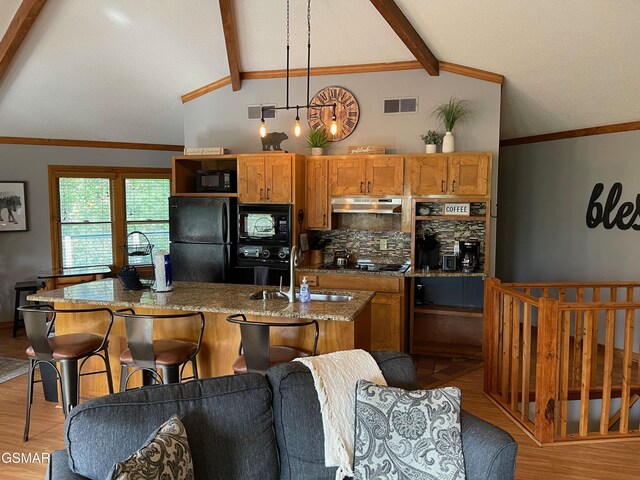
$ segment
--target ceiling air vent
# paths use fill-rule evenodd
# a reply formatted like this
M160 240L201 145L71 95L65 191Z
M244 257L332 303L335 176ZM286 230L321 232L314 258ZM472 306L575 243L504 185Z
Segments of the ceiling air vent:
M266 104L264 105L251 105L247 107L248 113L248 119L255 119L259 120L261 117L261 108L265 107L264 116L265 119L274 118L276 117L276 111L268 108L276 106L273 104Z
M384 114L412 114L417 113L418 103L417 97L403 97L401 98L392 98L384 100L383 111Z

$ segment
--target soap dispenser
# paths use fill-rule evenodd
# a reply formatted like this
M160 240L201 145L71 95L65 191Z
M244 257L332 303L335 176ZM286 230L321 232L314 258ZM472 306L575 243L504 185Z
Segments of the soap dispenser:
M309 303L310 301L310 295L309 288L307 282L306 276L302 278L302 282L300 286L300 290L299 297L301 303Z

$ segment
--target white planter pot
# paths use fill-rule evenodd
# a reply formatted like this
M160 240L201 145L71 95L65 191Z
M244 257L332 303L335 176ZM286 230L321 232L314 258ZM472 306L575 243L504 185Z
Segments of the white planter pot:
M426 152L427 154L432 153L436 153L437 149L437 146L434 144L426 144Z
M315 147L317 148L311 148L311 152L312 156L320 156L324 154L324 150L323 148L319 148Z
M451 132L446 132L444 138L443 137L442 151L443 153L447 153L454 152L455 148L454 139L454 137Z

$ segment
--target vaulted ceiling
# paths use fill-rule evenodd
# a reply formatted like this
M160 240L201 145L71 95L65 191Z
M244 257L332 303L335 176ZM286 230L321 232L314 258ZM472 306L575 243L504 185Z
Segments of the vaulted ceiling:
M0 136L12 136L179 144L183 142L183 114L180 96L229 74L218 0L57 0L47 2L0 83ZM395 0L437 59L504 74L501 135L503 139L630 121L640 120L640 7L637 0L489 0L482 2L466 0ZM313 0L312 5L312 66L323 66L415 60L411 53L368 0ZM235 0L241 71L284 68L285 0ZM291 0L291 67L306 66L306 1ZM0 5L0 34L4 33L22 0L1 0Z

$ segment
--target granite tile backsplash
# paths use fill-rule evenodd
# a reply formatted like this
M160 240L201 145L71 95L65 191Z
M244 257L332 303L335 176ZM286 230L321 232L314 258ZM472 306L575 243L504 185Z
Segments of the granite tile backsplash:
M324 248L324 263L332 261L334 252L338 250L346 250L351 253L351 258L354 262L358 260L370 260L376 263L398 263L402 264L410 260L411 237L410 233L404 233L397 231L366 231L347 229L340 229L328 231L309 231L310 236L319 240L330 239L331 243ZM387 239L387 250L380 250L380 239Z

